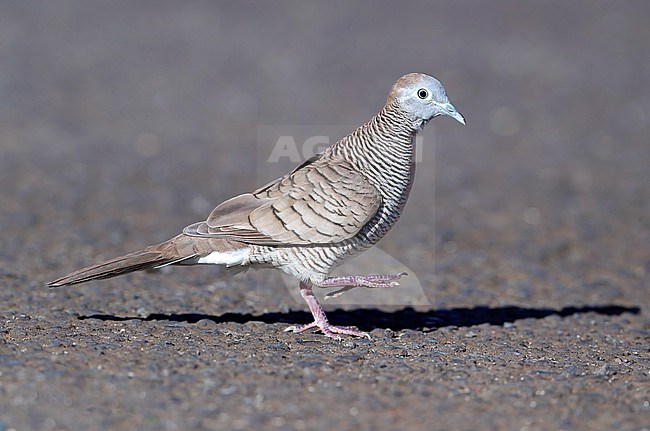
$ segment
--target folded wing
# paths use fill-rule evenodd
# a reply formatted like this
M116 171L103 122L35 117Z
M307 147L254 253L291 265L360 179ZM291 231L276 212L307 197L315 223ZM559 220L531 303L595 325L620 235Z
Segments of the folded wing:
M323 159L313 158L289 174L252 193L244 194L225 201L214 209L206 221L188 226L183 232L188 235L213 237L222 236L251 244L266 245L298 245L338 243L354 237L369 220L375 215L381 204L381 196L375 187L351 164L342 160L326 163Z

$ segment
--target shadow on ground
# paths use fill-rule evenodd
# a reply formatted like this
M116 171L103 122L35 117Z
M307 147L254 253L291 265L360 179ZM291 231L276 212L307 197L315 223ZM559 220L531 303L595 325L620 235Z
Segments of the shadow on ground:
M389 329L397 331L407 329L428 331L447 326L466 327L483 324L502 325L506 323L529 318L540 319L550 316L559 316L564 317L577 314L592 313L613 316L625 313L640 314L640 308L616 305L604 305L600 306L570 306L560 309L538 308L526 308L514 306L494 307L455 308L432 311L417 311L410 307L395 311L384 311L375 309L339 310L327 312L330 319L334 323L356 326L365 330L378 329ZM284 313L266 313L258 315L235 313L228 313L218 316L196 313L168 314L155 313L145 317L117 316L104 314L80 315L79 320L94 319L113 321L139 320L146 321L169 321L194 323L206 319L218 323L233 322L242 324L252 321L258 321L270 324L283 322L288 323L307 323L311 321L310 313L299 311L292 311Z

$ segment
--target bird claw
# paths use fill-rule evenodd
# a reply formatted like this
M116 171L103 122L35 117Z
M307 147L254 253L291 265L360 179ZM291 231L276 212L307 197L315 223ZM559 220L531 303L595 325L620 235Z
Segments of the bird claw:
M326 280L320 287L334 287L343 286L342 288L334 292L329 293L325 295L324 299L329 299L336 298L357 287L374 288L391 288L399 286L399 282L393 281L407 275L406 271L401 273L382 275L383 274L362 276L338 277Z
M325 295L324 298L326 300L336 298L342 295L346 292L355 288L357 286L346 286L334 292L330 292Z
M371 283L365 284L358 286L346 286L336 291L327 293L324 297L325 300L336 298L340 296L349 291L358 287L362 287L374 289L375 288L391 288L399 286L399 282L391 281L392 282Z
M326 336L335 339L340 340L343 338L338 334L360 337L365 337L371 340L370 334L369 334L354 327L332 325L327 322L323 322L319 323L315 321L308 324L297 326L291 326L284 329L284 332L289 332L300 333L313 328L317 328Z

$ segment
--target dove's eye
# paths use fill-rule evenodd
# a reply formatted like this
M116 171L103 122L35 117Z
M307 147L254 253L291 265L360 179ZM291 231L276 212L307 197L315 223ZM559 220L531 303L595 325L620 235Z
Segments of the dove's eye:
M418 90L417 94L420 99L424 99L428 98L429 94L429 92L425 89L423 88Z

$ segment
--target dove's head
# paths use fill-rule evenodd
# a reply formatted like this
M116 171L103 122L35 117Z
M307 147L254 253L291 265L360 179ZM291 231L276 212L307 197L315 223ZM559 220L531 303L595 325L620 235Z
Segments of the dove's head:
M387 104L392 105L397 105L405 114L411 118L416 129L423 127L428 121L434 117L442 115L448 116L455 119L464 125L466 120L463 117L449 101L444 88L438 80L428 75L419 73L410 73L400 78L393 86L389 94Z

